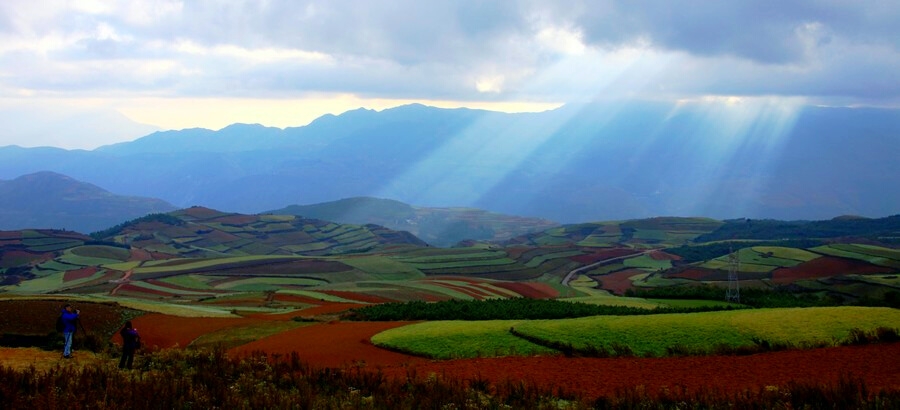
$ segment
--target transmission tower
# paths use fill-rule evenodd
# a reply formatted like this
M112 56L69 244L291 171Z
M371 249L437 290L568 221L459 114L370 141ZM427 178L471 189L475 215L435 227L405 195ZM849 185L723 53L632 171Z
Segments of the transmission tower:
M740 289L738 277L739 265L739 257L737 252L735 252L730 247L729 261L728 287L726 291L726 301L736 303L740 303Z

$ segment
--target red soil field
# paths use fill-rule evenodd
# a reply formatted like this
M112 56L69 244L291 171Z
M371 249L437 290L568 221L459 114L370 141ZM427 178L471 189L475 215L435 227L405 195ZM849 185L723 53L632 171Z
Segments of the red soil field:
M494 284L495 286L510 290L519 294L526 298L537 299L554 298L559 296L559 292L548 284L531 282L499 282Z
M653 250L648 254L651 259L656 260L671 260L676 261L681 260L681 256L669 254L665 252L657 250Z
M717 390L732 393L786 384L792 381L808 383L836 383L843 374L862 378L870 389L900 388L900 343L785 351L744 356L716 356L653 358L569 358L558 356L492 358L437 361L414 357L377 348L369 342L371 336L385 330L407 324L398 322L335 322L298 328L232 349L228 353L240 355L256 351L287 355L296 350L302 360L315 367L341 367L363 365L367 368L380 370L390 377L407 377L410 373L424 379L432 375L449 378L484 379L497 383L522 381L594 397L613 394L616 390L642 386L651 394L665 388L682 387L690 391Z
M348 310L368 306L364 304L342 303L328 303L320 306L304 309L299 312L299 316L313 316L343 312Z
M262 351L273 354L289 355L292 351L298 352L300 359L315 367L344 367L365 363L366 367L402 367L411 363L426 362L427 360L379 348L370 343L371 336L385 330L409 324L411 322L334 322L318 324L297 328L231 349L228 353L239 355Z
M673 274L664 275L668 278L680 278L700 281L705 280L716 272L711 270L703 268L689 268Z
M81 269L73 270L66 271L63 276L63 282L66 282L74 280L83 279L89 277L95 273L99 270L97 267L86 267Z
M689 391L716 390L729 393L737 393L744 390L755 391L770 386L784 385L790 382L836 384L844 374L862 378L871 392L886 388L900 389L900 343L787 351L742 356L716 356L653 358L576 358L552 357L470 359L439 362L417 362L408 367L396 367L383 370L387 375L403 377L412 369L418 377L425 378L432 374L445 377L468 379L485 379L498 383L510 380L557 388L591 397L610 395L619 390L643 386L648 394L654 394L662 389L683 388Z
M772 272L772 282L783 284L805 279L810 279L835 276L847 274L863 274L886 273L894 272L890 268L869 264L865 262L856 260L825 256L823 256L790 268L778 268Z
M18 240L22 238L22 232L20 231L6 231L0 230L0 239L14 239Z
M183 215L189 216L200 219L207 219L212 218L218 216L225 216L221 212L207 208L203 207L193 207L183 210Z
M243 325L260 321L259 319L247 318L212 318L180 317L154 313L138 317L132 320L133 326L139 330L143 344L149 347L167 348L174 347L185 347L201 335L230 327ZM114 340L119 339L114 336Z
M2 258L0 260L0 266L7 266L11 267L36 262L42 262L53 258L53 253L37 253L20 250L9 250L1 252Z
M602 283L602 288L616 294L621 295L625 293L625 291L634 287L631 280L629 279L630 277L644 272L638 269L629 269L620 271L600 276L596 276L595 279L599 279Z
M235 235L224 231L216 230L211 231L202 235L206 240L210 240L222 243L227 242L236 241L241 239L241 237Z

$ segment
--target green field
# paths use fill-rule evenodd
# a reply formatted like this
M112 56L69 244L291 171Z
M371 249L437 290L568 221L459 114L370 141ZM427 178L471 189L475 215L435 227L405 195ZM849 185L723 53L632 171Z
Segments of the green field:
M879 327L897 328L900 323L900 310L884 308L844 307L819 308L766 309L642 316L606 316L548 321L530 321L520 323L516 328L519 332L544 340L570 344L577 348L595 347L606 348L615 345L628 345L638 356L665 356L668 347L679 346L691 351L712 352L719 344L733 348L755 346L754 338L797 346L829 345L847 338L853 328L869 330Z
M522 321L497 320L476 322L458 321L431 321L392 329L373 336L371 340L376 345L436 359L446 359L484 357L496 357L514 355L524 356L555 353L555 351L526 341L509 333L509 328L516 326Z
M811 250L823 254L860 260L876 265L900 269L900 250L892 249L869 245L857 244L834 244L812 248Z
M376 335L372 340L376 344L428 357L442 358L538 354L549 353L511 335L509 328L533 338L555 343L567 344L577 349L609 349L615 346L627 346L637 356L665 356L670 349L700 353L711 353L724 346L730 349L756 346L755 340L765 340L773 345L780 344L802 347L807 346L832 345L847 338L852 329L870 330L880 327L897 328L900 323L900 310L884 308L848 307L830 307L826 308L802 308L743 310L680 314L666 314L639 316L598 316L575 319L471 322L463 321L426 322L389 330Z

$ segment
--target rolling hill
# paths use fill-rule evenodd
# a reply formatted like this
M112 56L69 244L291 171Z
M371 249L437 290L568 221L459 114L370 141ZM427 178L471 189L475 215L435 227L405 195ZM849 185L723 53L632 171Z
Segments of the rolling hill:
M352 225L286 215L247 215L228 213L202 207L192 207L164 214L156 214L124 223L104 231L93 233L96 238L163 254L181 257L200 258L253 255L323 255L366 252L393 245L426 246L424 242L409 233L393 231L377 225Z
M0 229L7 230L34 228L47 228L64 229L87 233L106 228L122 222L152 213L173 211L176 207L162 200L142 197L116 195L95 185L79 181L61 174L46 171L22 176L9 181L0 181Z

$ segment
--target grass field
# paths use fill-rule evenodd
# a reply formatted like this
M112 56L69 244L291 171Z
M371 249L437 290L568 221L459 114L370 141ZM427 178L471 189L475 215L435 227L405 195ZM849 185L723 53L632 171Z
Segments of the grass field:
M371 340L376 345L417 355L438 359L446 359L519 355L523 356L556 353L555 351L526 341L509 333L509 327L519 326L520 321L498 320L494 321L480 321L476 323L463 321L441 321L425 322L392 329L373 336Z
M810 308L743 310L732 311L642 316L605 316L549 321L533 321L523 322L516 326L517 331L539 339L570 344L577 348L593 347L606 348L615 345L629 346L638 356L661 356L666 354L668 348L675 346L683 347L690 351L712 352L720 345L736 348L755 346L754 338L796 346L811 345L831 345L837 340L846 339L853 328L869 330L879 327L896 328L900 322L900 311L888 308L839 307L835 308Z
M522 321L454 322L427 322L385 331L372 339L374 343L395 349L433 358L473 357L510 354L522 355L548 353L509 334L510 327L527 336L550 342L567 344L579 349L593 348L608 349L614 346L626 346L637 356L665 356L670 349L695 353L711 353L723 347L732 349L757 346L755 340L764 340L771 343L795 346L829 346L847 338L852 329L870 330L880 327L896 328L900 322L900 311L888 308L837 307L833 308L807 308L744 310L680 314L669 314L638 316L598 316L574 319Z

